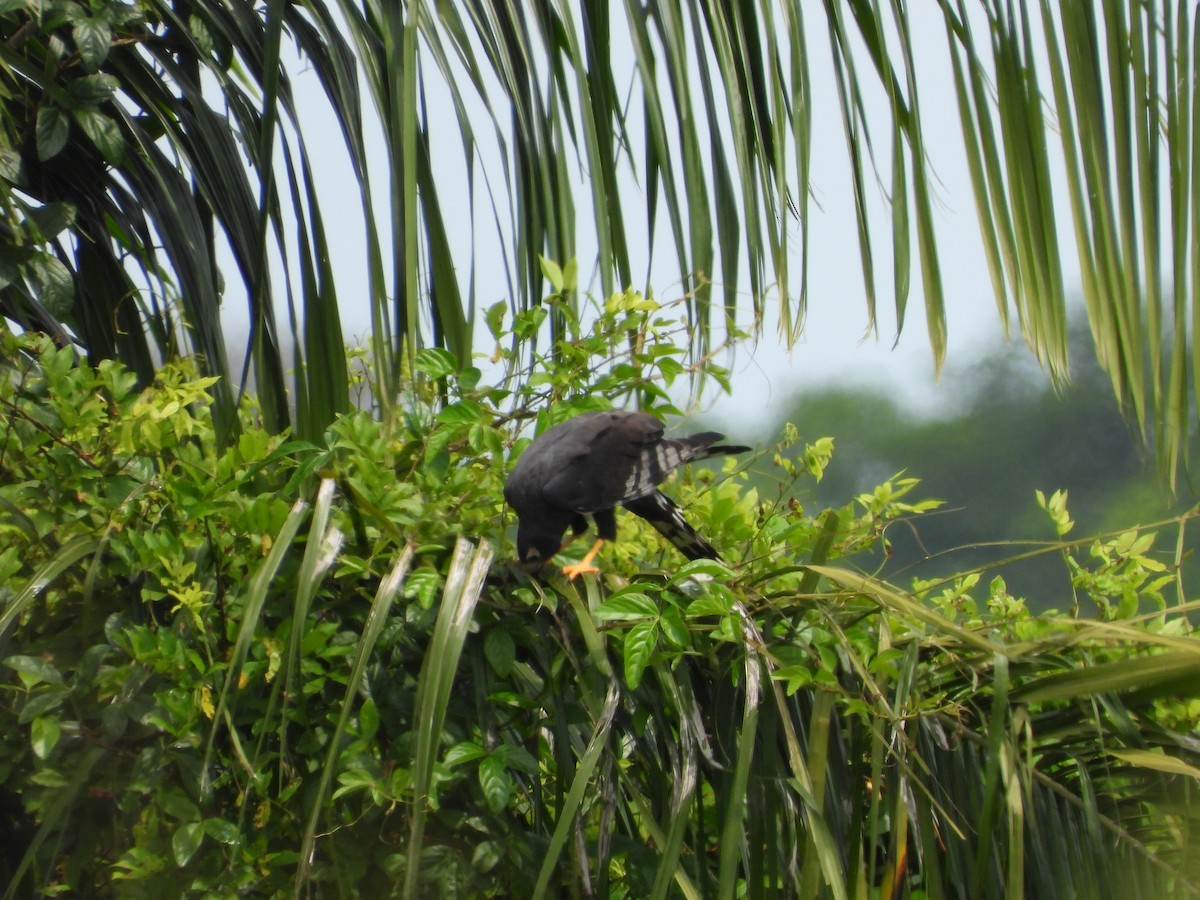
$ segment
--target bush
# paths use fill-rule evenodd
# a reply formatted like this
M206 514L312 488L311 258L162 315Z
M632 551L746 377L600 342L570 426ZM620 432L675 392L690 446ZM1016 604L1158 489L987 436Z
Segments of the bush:
M909 500L915 480L893 480L842 508L812 515L793 499L797 482L820 476L833 448L827 440L799 446L794 428L766 461L781 485L773 497L759 495L733 461L670 486L729 562L683 562L645 523L622 517L621 540L604 551L605 577L575 583L511 566L502 481L533 417L541 428L573 412L629 401L670 413L667 384L685 373L666 311L627 293L543 355L532 344L543 308L503 328L500 309L489 312L500 373L493 384L436 349L417 353L412 391L379 420L363 412L337 421L319 445L266 434L247 402L236 445L218 446L203 380L184 363L168 364L144 393L116 363L89 368L43 338L5 336L0 385L0 656L6 669L0 714L0 863L10 896L68 892L126 896L487 896L848 895L877 889L979 896L1023 880L1042 896L1192 888L1188 795L1197 776L1197 644L1177 609L1134 620L1138 599L1162 597L1164 574L1150 564L1150 537L1112 538L1095 566L1062 544L1082 587L1116 597L1108 623L1029 615L996 578L981 597L978 574L905 592L832 561L881 544L888 525L932 505Z

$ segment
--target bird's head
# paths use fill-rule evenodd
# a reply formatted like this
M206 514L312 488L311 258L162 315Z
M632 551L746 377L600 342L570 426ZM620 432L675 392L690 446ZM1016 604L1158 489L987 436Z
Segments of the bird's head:
M518 526L517 543L518 558L521 563L536 566L546 563L560 550L562 543L562 532L561 528L557 533L547 530L530 527L523 522Z

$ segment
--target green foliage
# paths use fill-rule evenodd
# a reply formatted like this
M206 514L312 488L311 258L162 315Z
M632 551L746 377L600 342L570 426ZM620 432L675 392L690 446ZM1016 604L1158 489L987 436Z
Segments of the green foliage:
M1183 582L1193 588L1200 571L1195 565L1193 532L1185 527L1178 547L1179 523L1197 501L1195 491L1183 485L1173 494L1123 419L1109 384L1096 364L1088 362L1081 334L1071 348L1076 363L1071 386L1055 392L1017 347L1000 345L971 359L969 367L952 371L938 388L935 410L906 407L890 391L829 385L809 388L786 407L789 419L804 423L806 434L832 434L839 451L819 483L808 483L800 497L811 505L826 505L873 489L881 475L896 472L919 479L921 494L945 501L935 514L907 518L887 530L886 553L859 562L891 580L950 578L966 570L1001 570L1013 594L1028 596L1034 610L1072 608L1072 569L1062 564L1061 541L1086 550L1096 533L1108 540L1140 525L1161 532L1149 556L1181 573Z
M224 376L212 387L216 425L222 442L235 439L238 425L220 310L225 289L244 295L255 334L247 349L253 361L264 422L278 432L289 423L283 359L275 319L275 300L286 302L300 345L289 368L296 389L299 433L314 438L337 413L348 409L346 362L336 304L317 299L332 299L328 251L302 137L281 124L296 121L291 83L279 64L279 34L288 27L321 76L329 76L330 57L348 52L340 34L319 35L296 3L275 4L270 16L244 4L52 0L52 3L0 3L0 314L13 322L83 348L91 360L120 359L147 385L159 362L191 350L204 373ZM275 290L268 262L275 254L296 264ZM218 257L231 253L237 268L218 272ZM321 377L308 379L307 360L322 366ZM297 307L304 307L303 326L295 322Z
M113 101L119 82L110 72L100 72L115 41L130 42L145 32L146 18L143 7L118 2L83 4L63 0L43 5L36 13L25 3L9 3L0 8L0 31L8 37L0 65L5 111L0 118L0 194L4 239L0 244L0 287L5 299L2 307L7 315L26 314L23 319L38 319L19 300L41 309L46 324L71 321L75 294L73 273L54 251L57 240L77 228L77 204L67 191L45 188L42 166L63 154L75 128L81 155L93 154L108 164L119 167L125 155L125 141Z
M801 333L812 265L846 268L843 253L810 259L813 142L844 133L867 324L873 329L889 283L898 328L905 322L917 265L934 366L944 360L949 338L929 165L944 131L926 135L915 59L943 36L982 240L1003 326L1015 308L1022 336L1060 384L1068 372L1064 251L1055 238L1070 215L1097 359L1174 479L1191 437L1187 305L1192 118L1189 43L1196 15L1185 3L1045 9L942 1L919 8L859 3L755 8L712 2L597 6L483 2L477 7L322 0L231 3L218 0L0 0L0 315L79 345L93 362L118 357L149 384L158 360L193 351L203 372L225 376L214 388L214 412L221 441L235 439L238 362L226 358L223 312L238 308L265 424L314 441L350 404L341 323L348 275L352 305L369 310L376 400L390 412L421 346L438 345L465 367L476 349L478 298L490 303L498 279L515 311L534 310L549 284L566 307L580 303L579 283L611 296L668 257L689 306L691 360L705 358L731 325L761 329L777 294L779 334L789 343ZM321 201L339 161L358 209L330 211ZM341 135L344 154L332 167L309 153L308 139ZM576 257L579 241L595 250L593 271L580 274L540 259ZM823 122L812 94L836 82L838 104ZM870 192L879 173L890 221L877 216ZM1057 169L1066 174L1069 204L1051 194ZM811 53L810 36L828 33L830 54ZM503 252L475 258L493 232ZM545 334L558 341L561 318L550 316Z
M1000 579L971 575L906 591L854 571L844 557L879 547L889 526L927 511L912 478L892 478L839 508L810 513L795 499L834 459L831 441L798 444L794 428L755 462L775 458L773 487L753 486L744 461L688 473L667 486L726 558L685 563L644 522L622 514L619 540L601 554L605 576L573 582L511 565L501 484L530 421L543 429L570 412L631 400L669 411L668 382L688 372L672 342L680 324L648 299L627 292L610 298L586 327L555 305L494 321L496 382L435 347L415 356L421 373L389 419L344 415L314 443L268 432L252 404L240 409L240 439L223 447L213 430L209 382L183 363L168 364L144 391L120 365L81 366L45 338L5 336L0 374L0 724L11 737L0 750L0 873L9 894L102 892L130 896L558 896L722 896L1001 895L1006 883L1043 896L1075 896L1127 887L1132 897L1195 893L1196 706L1200 705L1199 649L1182 608L1159 604L1164 578L1144 533L1063 546L1079 590L1105 613L1099 620L1033 615ZM537 312L564 315L564 337L543 351L532 346ZM1129 617L1129 596L1155 604L1150 618Z

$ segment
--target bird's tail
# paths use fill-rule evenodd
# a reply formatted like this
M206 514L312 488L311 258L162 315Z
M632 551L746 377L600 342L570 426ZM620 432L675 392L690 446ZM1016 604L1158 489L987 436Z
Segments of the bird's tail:
M639 462L632 469L628 480L624 487L624 496L636 498L653 493L657 486L676 468L687 463L720 455L746 452L750 447L715 444L725 436L715 432L705 432L687 437L663 440L642 449Z
M656 485L675 468L693 462L717 456L741 453L752 449L746 446L730 445L721 445L716 443L724 438L723 434L715 432L704 432L686 437L662 440L651 450L643 451L643 469L647 490Z
M732 455L749 451L751 447L738 445L723 445L715 443L725 438L724 434L716 432L703 432L684 438L665 441L664 443L673 444L679 446L684 462L701 460L720 455Z
M647 521L682 553L690 559L721 559L714 547L706 540L687 522L678 506L659 490L624 503L625 507Z

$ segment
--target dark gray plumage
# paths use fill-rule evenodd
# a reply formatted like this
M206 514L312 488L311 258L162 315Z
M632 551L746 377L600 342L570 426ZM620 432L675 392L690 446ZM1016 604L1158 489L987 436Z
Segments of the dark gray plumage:
M724 435L711 431L672 440L664 437L664 423L648 413L615 411L582 414L548 429L527 447L508 477L504 491L505 498L518 514L517 554L522 562L545 562L563 548L563 534L569 527L575 538L587 530L586 514L596 522L598 539L580 563L563 567L569 577L596 569L591 563L603 542L616 539L615 506L622 505L648 521L688 558L719 558L714 548L686 522L680 509L656 487L679 465L717 455L744 452L749 447L717 445Z

